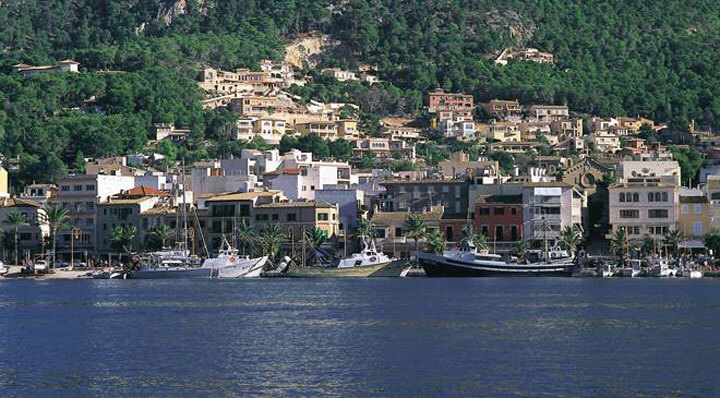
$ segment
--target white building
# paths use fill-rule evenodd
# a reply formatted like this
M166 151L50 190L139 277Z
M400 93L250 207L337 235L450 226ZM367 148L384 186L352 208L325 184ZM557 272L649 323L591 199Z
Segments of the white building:
M559 182L540 182L523 184L524 237L529 240L541 240L545 238L552 241L559 238L561 230L568 226L582 223L582 199L575 191L572 185Z

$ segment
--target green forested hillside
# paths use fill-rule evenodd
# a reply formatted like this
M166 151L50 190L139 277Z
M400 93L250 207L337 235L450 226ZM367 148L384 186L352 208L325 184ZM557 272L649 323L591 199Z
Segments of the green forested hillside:
M523 102L566 103L579 112L604 116L621 114L649 116L683 129L691 118L701 125L720 127L720 59L720 1L704 0L651 2L636 0L401 0L53 0L12 0L0 6L0 93L1 153L70 167L80 151L85 156L111 155L142 148L151 122L173 121L193 129L192 147L204 138L216 139L214 131L224 116L203 112L198 103L202 95L193 83L199 66L254 67L260 58L281 59L284 41L303 32L322 31L343 42L343 57L324 56L325 64L355 66L358 62L377 65L385 84L371 88L354 83L347 85L321 79L297 92L308 98L353 100L360 104L366 121L385 114L411 113L419 109L424 91L436 87L476 94L476 99L517 98ZM86 74L23 78L9 74L9 66L18 62L45 64L69 57L80 61ZM491 58L505 46L533 46L556 54L556 66L513 61L507 66L495 66ZM36 168L27 167L25 178L51 178ZM94 106L104 112L95 114L76 109ZM95 73L107 69L129 72L124 74Z

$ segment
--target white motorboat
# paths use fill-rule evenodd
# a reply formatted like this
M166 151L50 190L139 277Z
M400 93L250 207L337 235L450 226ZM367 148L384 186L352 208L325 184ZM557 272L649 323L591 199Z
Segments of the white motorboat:
M0 276L6 275L9 271L9 267L5 266L5 264L1 262L0 263Z
M650 261L652 261L650 273L653 277L675 277L677 274L677 270L669 266L669 264L663 259L655 259Z
M212 276L219 278L247 278L260 277L263 269L268 260L267 256L252 258L238 255L238 250L232 247L227 240L223 240L222 246L217 257L206 259L203 263L202 268L208 268L213 270Z
M390 263L395 260L391 258L383 253L377 251L374 240L370 240L370 244L363 239L363 250L359 253L352 254L351 256L341 259L337 267L340 269L345 268L364 267L377 266Z
M603 278L607 278L614 277L615 275L615 270L612 264L603 264L601 272Z
M643 261L636 259L629 260L628 266L622 269L622 275L625 277L630 277L634 278L636 277L640 277L643 271Z

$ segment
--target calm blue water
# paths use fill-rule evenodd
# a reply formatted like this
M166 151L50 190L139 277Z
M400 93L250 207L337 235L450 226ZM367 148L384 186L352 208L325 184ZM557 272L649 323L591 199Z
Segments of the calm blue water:
M0 396L86 396L90 395L175 396L263 395L402 396L720 396L720 280L498 279L417 279L186 281L0 281Z

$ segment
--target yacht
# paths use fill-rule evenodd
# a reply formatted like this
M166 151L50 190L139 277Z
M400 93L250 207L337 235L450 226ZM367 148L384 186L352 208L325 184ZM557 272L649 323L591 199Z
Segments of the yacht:
M208 278L212 277L212 268L200 268L200 260L198 257L189 255L188 250L176 249L164 250L150 253L143 262L144 264L140 269L131 273L130 277L134 279L159 279L182 278Z
M219 278L247 278L260 277L264 267L268 260L267 256L252 258L238 255L238 250L234 248L224 239L221 248L217 257L213 258L209 258L204 261L201 268L213 270L212 276Z
M532 261L528 258L525 263L521 263L505 260L502 256L484 251L478 251L470 245L464 245L465 247L446 251L440 255L428 253L419 253L418 260L428 277L474 277L497 276L571 276L575 266L574 260L566 251L554 250L548 252L545 260ZM537 253L529 251L527 258Z

